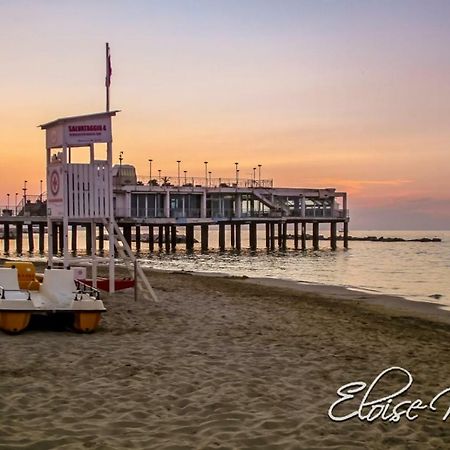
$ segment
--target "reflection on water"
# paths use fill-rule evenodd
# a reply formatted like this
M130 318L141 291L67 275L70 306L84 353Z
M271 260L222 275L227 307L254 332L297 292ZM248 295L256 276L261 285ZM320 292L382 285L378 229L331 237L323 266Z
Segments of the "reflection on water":
M423 300L450 305L450 232L398 232L362 231L351 233L356 236L375 235L379 236L402 237L406 239L429 236L443 239L442 243L400 242L396 243L360 242L350 242L350 248L347 252L341 248L334 252L326 248L327 242L322 242L323 249L319 251L309 250L305 252L291 250L271 253L261 250L254 253L243 251L239 254L229 252L224 254L214 251L204 254L197 253L190 255L183 253L167 254L163 253L142 255L142 262L152 267L167 270L177 270L211 272L221 272L234 275L281 278L299 281L337 285L375 292L399 295L416 300Z
M380 231L352 231L353 236L364 236L371 235L409 239L424 237L440 237L444 242L438 243L404 242L385 243L381 242L350 242L350 249L346 251L342 249L342 243L338 243L338 250L334 252L328 249L329 243L325 241L321 242L322 249L318 251L296 251L291 248L284 252L278 251L269 254L266 250L259 250L254 253L244 250L239 253L233 252L220 253L215 249L206 254L202 254L197 251L193 254L186 254L183 245L179 245L176 253L148 253L148 244L143 243L140 258L143 264L157 269L228 273L232 275L245 275L255 277L270 277L343 286L377 292L398 295L417 300L423 300L450 305L450 283L449 279L450 259L450 232L410 231L406 232ZM218 230L211 226L210 237L210 247L218 248ZM262 228L258 240L258 247L264 249L266 243ZM248 237L243 229L242 242L243 247L248 246ZM84 242L83 236L79 235L79 242ZM291 241L287 243L292 247Z

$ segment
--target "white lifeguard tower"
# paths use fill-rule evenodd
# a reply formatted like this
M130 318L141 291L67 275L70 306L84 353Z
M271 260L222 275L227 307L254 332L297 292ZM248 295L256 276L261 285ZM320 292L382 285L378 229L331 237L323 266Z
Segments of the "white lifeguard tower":
M95 229L98 223L105 225L109 236L109 292L115 291L114 248L134 275L135 287L142 281L141 292L143 296L157 300L149 281L138 264L129 246L114 219L112 172L112 144L111 117L115 116L117 111L93 114L59 119L41 126L46 132L48 212L48 265L41 282L35 278L34 267L31 262L12 262L6 267L0 268L0 330L12 333L18 333L27 327L32 314L51 314L61 312L71 312L74 316L74 329L81 332L93 332L98 325L102 313L106 310L97 289L97 264L100 259L96 253L97 246ZM68 249L68 231L70 222L85 223L92 228L92 252L87 258L80 258L70 255ZM62 223L63 239L63 268L54 268L55 258L53 246L52 232L54 223ZM92 287L75 280L75 274L71 267L87 259L92 265ZM74 162L74 153L81 147L87 147L89 156L85 162ZM104 144L103 155L96 154L95 144Z
M115 292L114 248L135 275L135 284L142 280L141 291L143 295L158 300L147 278L139 266L129 246L114 219L112 168L112 127L111 118L120 111L108 111L86 115L62 118L39 126L46 131L48 242L48 261L51 268L54 264L53 233L53 223L62 223L63 243L63 263L66 268L87 260L92 264L92 285L96 288L97 272L97 263L105 258L97 257L96 227L98 223L105 225L109 238L109 292ZM69 222L85 223L91 227L92 250L91 255L84 258L75 257L69 254L68 243ZM87 160L83 162L73 162L80 159L79 155L75 155L81 147L88 148L89 152ZM99 150L97 144L103 144L103 148Z
M42 283L34 277L34 266L28 262L12 262L9 267L0 267L0 330L15 333L27 328L32 313L72 312L74 316L74 327L77 331L88 332L94 331L99 322L101 313L106 310L97 289L97 264L102 258L97 256L96 224L101 224L106 227L109 239L109 293L115 292L115 248L134 276L134 285L137 290L138 280L143 282L140 291L146 297L157 301L157 297L114 219L112 169L112 134L111 119L119 111L109 111L109 89L111 72L109 47L106 43L107 76L105 82L107 90L106 112L63 118L41 125L46 132L48 245L48 266L44 273ZM69 222L84 223L91 228L91 254L84 258L72 256L68 249ZM53 243L53 224L62 223L63 245L63 268L54 268L55 262ZM86 260L92 264L92 287L75 280L74 270L67 270ZM88 157L82 162L79 154L82 147L88 150ZM98 150L98 145L103 145L103 155Z

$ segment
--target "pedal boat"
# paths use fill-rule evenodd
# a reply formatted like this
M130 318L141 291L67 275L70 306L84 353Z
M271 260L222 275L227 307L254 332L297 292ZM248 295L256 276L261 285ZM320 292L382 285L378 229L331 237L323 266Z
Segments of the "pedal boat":
M20 277L18 268L13 264L8 267L0 267L0 329L8 333L19 333L28 326L31 315L41 313L54 314L60 312L72 312L74 317L73 327L76 331L88 333L94 331L99 324L102 312L106 311L98 290L81 282L74 280L74 274L71 269L49 268L45 269L42 284L33 280L33 289L21 289L19 282Z

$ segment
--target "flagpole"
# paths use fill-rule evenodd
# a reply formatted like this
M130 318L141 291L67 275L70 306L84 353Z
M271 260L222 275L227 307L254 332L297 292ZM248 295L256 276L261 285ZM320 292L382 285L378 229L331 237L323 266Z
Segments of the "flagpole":
M109 112L110 110L110 83L111 69L110 54L109 43L106 43L106 76L105 80L106 94L106 111Z

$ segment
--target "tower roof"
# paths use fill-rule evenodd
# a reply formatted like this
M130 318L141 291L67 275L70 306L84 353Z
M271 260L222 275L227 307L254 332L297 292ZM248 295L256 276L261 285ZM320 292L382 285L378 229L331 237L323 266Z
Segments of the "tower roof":
M113 111L101 112L84 115L74 116L69 117L59 118L53 121L44 124L38 125L42 129L46 129L57 125L62 124L69 122L83 121L101 118L111 117L116 115L121 110L115 110Z

